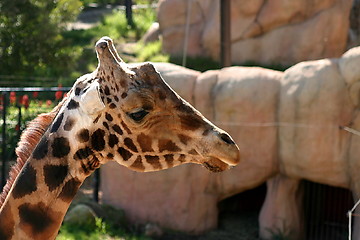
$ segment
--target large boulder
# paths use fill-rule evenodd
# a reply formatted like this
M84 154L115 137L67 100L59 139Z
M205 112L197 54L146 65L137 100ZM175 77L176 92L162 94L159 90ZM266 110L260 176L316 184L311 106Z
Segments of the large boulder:
M349 94L347 85L339 70L337 59L325 59L316 61L302 62L285 71L282 82L283 84L279 106L279 121L284 124L291 123L290 125L284 125L279 127L279 159L281 163L281 172L285 175L294 178L299 178L306 179L311 181L340 187L349 188L350 186L347 167L347 154L349 142L349 134L338 127L345 126L352 122L354 106L351 101Z
M302 61L332 57L339 57L343 52L346 46L349 27L349 18L352 0L297 1L279 0L266 1L260 0L231 0L231 25L232 61L240 63L250 61L266 64L271 64L275 63L289 65ZM215 59L219 59L220 47L220 0L195 0L191 1L173 0L160 0L158 10L158 19L163 40L163 49L170 54L179 55L183 53L186 24L188 19L189 24L188 45L187 54L191 56L209 56Z
M355 201L360 197L360 178L358 172L360 165L359 157L360 151L360 138L345 131L341 128L345 126L360 130L360 119L356 113L359 102L359 87L360 73L358 67L360 63L360 48L355 48L350 50L338 59L326 59L315 61L302 62L285 71L283 78L278 111L279 127L279 154L280 174L267 181L267 196L259 217L260 227L260 236L265 239L271 239L271 230L279 230L284 233L293 233L292 239L303 239L304 225L303 213L301 215L303 197L300 185L300 180L305 179L315 182L349 189L353 192ZM353 239L360 239L360 221L355 219Z

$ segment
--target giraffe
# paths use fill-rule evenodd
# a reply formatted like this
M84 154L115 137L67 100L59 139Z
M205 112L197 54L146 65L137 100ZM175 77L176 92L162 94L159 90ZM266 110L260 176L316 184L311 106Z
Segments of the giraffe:
M84 180L97 168L109 161L115 161L133 170L143 172L162 170L186 163L194 163L201 164L213 172L223 171L238 164L240 157L239 149L230 136L207 120L195 109L175 93L163 80L160 75L149 62L130 67L119 57L110 38L104 36L96 43L95 48L99 63L96 70L79 78L62 102L49 113L40 115L30 123L22 135L16 151L18 156L17 164L13 168L0 200L0 239L55 239L65 214L74 196Z

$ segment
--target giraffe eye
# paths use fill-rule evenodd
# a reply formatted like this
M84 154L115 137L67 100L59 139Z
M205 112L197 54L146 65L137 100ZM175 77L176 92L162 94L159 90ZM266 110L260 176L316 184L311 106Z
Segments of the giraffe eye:
M140 110L132 113L128 113L128 116L132 119L137 122L140 122L149 112L143 109Z

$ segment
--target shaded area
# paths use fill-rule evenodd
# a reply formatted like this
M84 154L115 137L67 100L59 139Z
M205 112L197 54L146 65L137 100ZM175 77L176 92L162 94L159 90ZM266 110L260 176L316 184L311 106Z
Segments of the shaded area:
M348 239L348 223L347 212L353 207L354 203L351 191L341 188L333 187L307 181L303 181L304 193L304 207L306 239L311 240L335 240Z

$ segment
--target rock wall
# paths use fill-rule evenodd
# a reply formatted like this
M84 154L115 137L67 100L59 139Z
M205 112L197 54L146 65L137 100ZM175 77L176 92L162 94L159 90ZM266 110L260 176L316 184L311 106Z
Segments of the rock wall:
M169 84L173 88L205 115L209 120L230 133L239 146L243 160L237 167L225 172L214 174L199 166L185 165L164 171L151 173L139 173L133 172L115 163L109 163L101 169L103 201L124 209L131 220L137 223L155 222L164 227L194 233L200 233L217 227L217 203L225 198L255 187L267 181L267 195L259 219L261 236L266 239L271 238L269 229L286 231L290 230L301 239L303 223L301 211L301 193L299 189L300 180L304 179L329 185L347 188L353 191L356 201L360 196L360 178L358 172L360 165L360 138L340 129L339 126L347 126L360 130L360 118L357 113L360 105L360 46L350 50L338 59L325 59L316 61L302 62L283 72L253 67L233 67L201 73L170 64L156 63L155 66ZM360 239L360 232L355 232L355 239Z
M241 63L248 61L253 61L263 64L276 64L291 65L302 61L341 56L346 47L349 28L349 22L352 0L315 0L301 1L273 0L269 1L263 0L231 0L231 24L232 62ZM189 12L189 35L187 52L189 56L208 56L219 60L220 32L220 1L216 0L160 0L158 10L158 19L163 42L163 50L174 55L182 55L184 43L186 20Z

